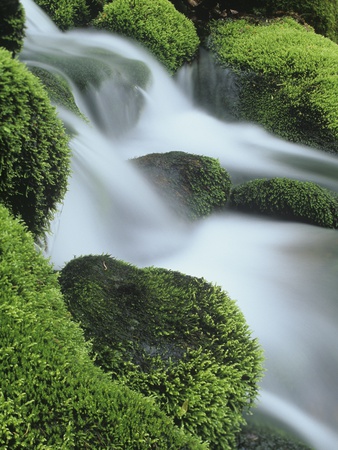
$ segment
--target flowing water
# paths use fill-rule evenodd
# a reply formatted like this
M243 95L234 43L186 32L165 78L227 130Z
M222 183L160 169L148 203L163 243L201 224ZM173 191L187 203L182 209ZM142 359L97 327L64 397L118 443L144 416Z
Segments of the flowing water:
M276 420L318 450L336 450L338 446L338 301L337 297L338 245L338 231L227 211L189 225L181 222L165 206L142 177L127 163L128 159L150 153L177 150L216 157L229 172L234 183L258 177L282 176L313 181L338 192L338 161L336 157L319 151L285 142L250 124L221 121L196 106L192 98L193 68L184 68L176 79L170 78L160 65L144 50L133 42L110 34L84 30L61 33L31 0L22 0L27 16L27 35L21 60L32 66L39 66L64 75L71 85L75 99L83 114L90 118L90 124L59 108L59 113L65 124L77 132L71 142L73 171L67 195L54 222L46 253L58 269L75 256L106 253L142 267L151 265L168 268L204 278L223 287L238 303L253 333L264 347L266 372L263 380L257 413ZM103 57L101 53L114 55L115 60L140 61L151 70L152 86L144 91L141 86L124 83L124 94L105 81L81 91L76 80L56 61L87 57L99 65ZM144 105L139 120L134 119L141 98ZM55 63L46 62L45 55L55 55ZM121 133L114 127L114 123L121 123ZM230 79L227 89L233 91ZM210 81L214 69L210 66Z

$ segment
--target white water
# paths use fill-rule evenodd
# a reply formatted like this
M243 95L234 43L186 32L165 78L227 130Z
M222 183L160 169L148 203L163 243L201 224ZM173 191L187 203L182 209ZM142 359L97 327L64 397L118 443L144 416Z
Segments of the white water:
M119 138L101 131L97 123L89 125L60 109L60 116L79 133L71 142L73 152L73 174L63 206L53 225L54 233L49 242L48 255L58 268L73 257L91 253L107 253L140 266L154 265L169 268L205 278L222 286L238 302L253 332L263 346L266 357L266 372L262 385L259 410L294 430L317 450L336 450L338 446L338 352L338 309L337 288L338 232L308 225L277 221L230 212L214 216L189 226L178 221L155 195L145 181L125 162L129 158L155 152L178 150L217 157L235 181L258 177L285 176L315 181L338 192L338 159L322 152L284 142L268 134L260 128L249 124L232 124L219 121L195 107L182 90L182 86L189 86L189 77L179 87L146 52L129 41L107 34L82 31L61 34L30 0L22 0L29 19L23 59L32 62L43 51L77 55L85 53L87 48L104 48L130 58L145 61L152 71L153 85L146 93L147 105L137 125ZM91 116L80 93L74 89L75 98L83 113ZM109 108L109 99L105 98L101 108ZM102 109L100 117L105 116L107 109Z

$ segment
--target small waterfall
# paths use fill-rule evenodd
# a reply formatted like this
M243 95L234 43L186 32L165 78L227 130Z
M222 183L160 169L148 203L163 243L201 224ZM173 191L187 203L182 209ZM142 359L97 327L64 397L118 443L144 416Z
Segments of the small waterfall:
M107 91L92 87L91 94L95 94L97 112L93 114L85 92L81 91L69 74L63 74L70 83L76 101L81 110L90 120L90 124L59 108L60 117L76 132L70 144L73 152L72 174L67 195L54 223L47 254L58 267L75 256L91 253L107 253L140 266L154 265L201 277L220 285L238 302L254 335L258 337L266 353L266 374L263 380L258 410L292 429L318 450L336 450L338 439L338 358L336 348L338 337L337 271L338 251L338 231L226 211L191 225L182 224L163 204L140 174L131 168L126 160L149 153L177 150L216 157L229 172L234 183L258 177L284 176L316 182L338 192L338 161L336 157L316 150L282 141L252 124L228 122L213 117L201 100L197 106L192 96L194 88L189 67L183 70L176 81L142 48L131 41L111 34L84 30L60 33L30 0L22 0L28 19L27 37L22 55L23 62L38 64L42 55L54 54L60 62L64 55L98 58L98 54L113 53L119 57L144 63L151 73L151 81L146 89L134 86L141 93L144 102L138 118L120 133L101 122L97 117L113 117ZM63 71L62 67L50 65L51 70ZM127 112L123 120L128 121Z

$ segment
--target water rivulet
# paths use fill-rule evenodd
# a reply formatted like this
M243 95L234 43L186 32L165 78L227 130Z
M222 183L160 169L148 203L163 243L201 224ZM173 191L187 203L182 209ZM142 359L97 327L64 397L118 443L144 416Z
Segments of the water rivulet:
M75 256L107 253L141 267L151 265L173 269L220 284L237 301L254 333L264 348L266 359L266 373L262 383L259 411L293 429L307 442L320 450L335 450L338 442L338 358L336 348L338 340L338 304L337 300L338 240L337 231L304 224L281 221L227 211L192 224L182 223L166 206L127 159L154 152L181 151L216 157L229 172L234 183L260 177L282 176L311 181L338 192L338 158L319 151L285 142L250 124L220 121L193 104L195 100L190 98L193 68L184 68L176 79L172 79L149 54L137 45L118 36L86 30L62 33L28 0L23 0L27 16L27 35L21 59L31 67L37 67L60 75L70 84L76 103L87 120L59 108L60 115L74 135L70 143L73 152L72 173L66 198L54 222L46 253L58 268Z

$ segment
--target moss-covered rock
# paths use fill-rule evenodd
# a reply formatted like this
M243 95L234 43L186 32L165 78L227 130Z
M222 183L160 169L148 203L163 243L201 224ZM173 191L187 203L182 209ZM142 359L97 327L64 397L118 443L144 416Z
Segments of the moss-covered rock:
M157 58L170 72L174 72L186 62L191 60L196 54L199 44L199 40L194 26L192 22L182 14L176 10L169 0L113 0L112 2L105 5L103 10L93 22L95 27L109 31L115 32L134 39L149 49Z
M154 398L164 411L172 417L176 425L198 436L214 449L234 449L235 437L243 421L243 414L253 405L262 371L262 354L256 340L252 338L244 317L236 304L225 292L202 279L185 275L181 273L153 267L141 269L105 255L99 256L89 255L72 260L61 271L60 281L66 302L75 320L81 324L87 339L91 340L96 363L110 373L112 377L135 390Z
M130 161L139 168L146 177L156 188L159 193L174 210L179 216L193 220L209 215L214 211L223 207L226 203L228 199L231 185L229 174L225 169L221 167L219 161L210 157L196 155L178 151L165 153L157 153L149 154Z
M34 0L36 4L38 4L59 28L64 31L75 28L82 27L87 27L94 18L102 11L103 7L109 0Z
M58 202L62 200L66 190L69 171L70 157L70 151L68 147L68 141L62 122L58 119L57 114L39 80L20 62L12 59L9 52L1 49L0 54L1 71L0 76L0 94L1 98L0 119L0 202L4 204L12 211L15 216L21 216L34 236L42 236L49 226L49 222L52 217Z
M230 194L230 205L235 208L245 211L264 214L276 217L308 223L329 228L338 228L338 205L337 194L329 191L312 182L294 180L286 178L277 178L268 179L256 179L234 187Z
M19 0L2 0L0 6L0 47L3 47L11 52L13 56L19 53L22 47L25 34L24 28L25 22L25 15L24 10Z
M90 8L86 0L34 0L36 4L40 6L56 25L62 30L66 30L87 25L91 19Z
M237 81L240 87L240 98L236 108L237 118L261 124L270 131L286 139L334 152L338 152L338 77L336 68L338 63L338 47L332 41L317 34L313 30L298 23L289 17L270 21L252 22L243 19L234 21L215 22L211 28L210 40L208 44L218 63L223 67L232 69L237 75Z
M153 400L147 399L123 385L115 382L94 365L88 354L89 350L79 326L72 322L61 294L56 273L48 262L35 251L32 236L21 223L11 218L6 208L0 205L0 376L1 380L0 399L0 448L14 450L26 448L39 449L124 449L207 449L198 440L177 429L166 415L158 409Z

